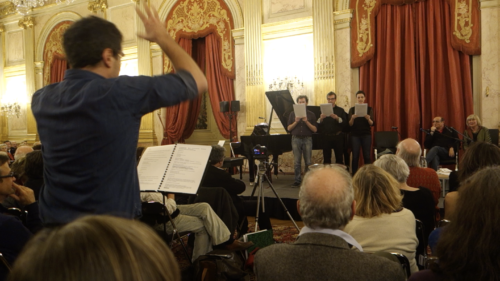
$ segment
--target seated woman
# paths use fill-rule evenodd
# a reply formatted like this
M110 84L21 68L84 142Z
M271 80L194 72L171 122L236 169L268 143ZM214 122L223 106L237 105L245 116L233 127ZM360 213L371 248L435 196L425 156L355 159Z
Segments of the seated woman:
M374 162L374 165L381 168L393 176L398 181L400 190L403 197L403 206L412 211L416 219L420 220L424 225L425 237L429 237L429 235L435 227L435 215L434 200L431 191L424 187L419 187L417 188L408 186L406 182L410 172L409 167L403 159L394 155L384 155Z
M79 281L83 280L102 281L128 281L137 280L160 281L175 281L180 280L179 267L174 256L163 241L148 227L141 222L108 216L87 216L58 228L45 229L33 238L26 246L14 265L9 280L14 281L40 281L44 280L61 281Z
M354 177L353 182L356 204L356 214L351 222L348 223L344 231L352 236L363 248L364 252L375 252L379 251L392 252L397 252L406 256L410 262L411 272L416 272L418 269L415 258L415 254L418 243L416 235L416 224L414 215L411 211L402 207L402 196L398 188L399 184L392 176L380 168L370 164L360 168Z
M458 178L459 182L463 182L480 169L489 166L500 165L500 148L493 144L484 142L478 142L472 144L465 152L461 162L459 163ZM449 220L455 210L455 208L459 193L458 190L447 194L445 198L445 214L444 218Z
M460 188L460 196L457 202L458 207L451 217L451 222L444 228L437 246L437 256L440 262L433 265L430 270L421 271L411 276L409 280L413 281L426 280L499 280L500 276L500 238L500 205L497 200L500 196L500 189L498 185L500 181L500 167L489 167L481 170L466 180Z
M488 128L481 125L481 121L478 115L472 114L467 117L466 122L467 128L464 132L464 134L467 138L464 139L464 151L474 142L483 142L492 143Z

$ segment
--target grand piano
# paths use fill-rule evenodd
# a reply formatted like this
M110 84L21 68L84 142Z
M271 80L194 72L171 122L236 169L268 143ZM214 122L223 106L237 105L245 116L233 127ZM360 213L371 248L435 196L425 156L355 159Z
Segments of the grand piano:
M293 105L295 102L287 89L282 91L269 91L265 93L273 108L271 111L271 116L268 124L271 125L273 110L275 111L283 126L287 133L288 134L269 134L271 128L269 126L267 129L261 130L260 136L256 129L253 134L249 136L241 136L241 141L242 145L235 153L244 155L248 158L249 166L250 182L254 182L255 170L255 162L252 151L253 147L258 144L267 148L270 155L272 155L272 163L278 163L278 157L285 152L292 151L291 140L291 135L287 129L289 115L293 110ZM322 149L321 145L320 134L313 134L313 149ZM313 111L318 119L320 115L320 106L307 106L307 110ZM275 166L274 171L275 175L279 174L277 169Z

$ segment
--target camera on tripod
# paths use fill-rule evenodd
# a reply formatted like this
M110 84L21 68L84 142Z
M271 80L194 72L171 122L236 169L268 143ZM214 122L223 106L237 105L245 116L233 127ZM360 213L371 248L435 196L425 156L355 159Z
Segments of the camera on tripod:
M255 159L268 159L269 157L268 151L266 147L259 144L258 144L254 146L252 152L254 160Z

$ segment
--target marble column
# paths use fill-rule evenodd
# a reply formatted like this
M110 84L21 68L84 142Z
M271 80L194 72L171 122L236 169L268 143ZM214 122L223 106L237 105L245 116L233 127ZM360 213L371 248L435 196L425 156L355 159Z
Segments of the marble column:
M314 51L314 90L315 100L314 104L318 105L322 103L326 103L326 94L331 91L335 91L335 44L334 21L334 6L333 0L313 0L313 29Z
M261 29L262 13L261 0L248 0L245 2L244 17L244 26L245 64L245 72L246 86L245 90L246 96L246 103L252 106L242 105L246 107L247 134L252 131L254 125L261 122L260 117L265 117L265 103L266 105L265 90L263 80L262 45L262 36Z
M26 110L27 124L27 134L26 139L33 141L38 140L37 128L36 127L36 122L31 110L31 98L36 90L35 79L35 56L34 51L35 47L34 32L35 19L31 16L27 16L19 20L18 25L24 29L24 54L25 64L26 86L26 92L23 94L27 96L20 100L28 100L25 106Z
M335 64L336 74L335 78L336 82L337 105L344 108L347 112L351 106L351 102L354 94L359 88L359 68L351 68L350 51L350 21L352 17L352 11L348 9L346 10L338 11L334 12L335 34L335 58L336 56Z
M478 96L480 107L480 115L482 119L482 124L490 129L499 128L500 124L500 48L500 27L498 19L500 18L500 1L496 0L482 0L480 4L481 6L481 40L480 71L481 75L479 93L475 92Z

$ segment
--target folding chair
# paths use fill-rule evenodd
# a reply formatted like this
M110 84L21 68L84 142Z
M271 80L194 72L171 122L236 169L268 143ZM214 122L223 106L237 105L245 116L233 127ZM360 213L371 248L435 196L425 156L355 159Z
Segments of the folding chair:
M407 276L407 278L409 278L411 274L410 264L408 259L405 255L395 252L391 252L391 256L392 255L398 259L400 263L402 268L406 274Z
M397 132L389 131L382 131L380 132L376 132L374 133L375 143L375 151L374 149L375 156L375 160L377 160L379 156L381 156L387 154L395 154L397 148L396 148L399 141L399 137Z

